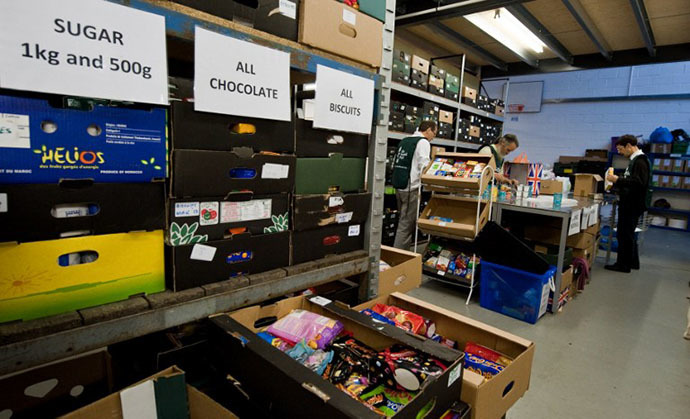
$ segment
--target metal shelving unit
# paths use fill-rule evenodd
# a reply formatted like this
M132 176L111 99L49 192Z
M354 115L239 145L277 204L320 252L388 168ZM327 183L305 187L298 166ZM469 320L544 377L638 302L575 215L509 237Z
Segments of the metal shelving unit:
M395 0L387 0L383 40L383 63L379 73L372 71L371 67L237 24L175 3L156 0L107 0L115 3L164 16L168 41L187 46L194 38L194 27L199 26L227 36L290 53L291 70L301 73L315 74L319 64L375 81L375 110L379 112L372 126L367 173L368 189L373 196L369 219L365 227L365 250L284 268L262 274L252 275L188 290L178 293L166 292L144 297L133 297L125 301L88 309L98 313L88 321L78 312L28 321L0 325L0 375L10 373L82 353L118 342L205 318L216 313L235 309L336 280L368 272L366 283L359 289L367 297L373 297L377 293L382 226L390 83L384 81L390 79L394 37Z
M690 172L681 172L665 171L653 170L652 173L655 174L671 176L690 176Z
M686 192L690 192L690 189L669 188L667 187L652 187L653 190L658 191L666 191L682 193Z

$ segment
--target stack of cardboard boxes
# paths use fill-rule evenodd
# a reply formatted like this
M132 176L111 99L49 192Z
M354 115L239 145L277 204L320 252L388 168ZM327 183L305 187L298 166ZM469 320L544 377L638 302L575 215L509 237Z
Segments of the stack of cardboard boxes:
M652 185L658 187L681 189L690 189L690 178L685 174L690 173L690 165L687 160L676 158L654 158L652 162L654 171L663 172L673 172L671 173L652 173Z
M127 299L132 295L163 291L165 287L163 243L164 209L164 182L167 172L167 143L166 110L158 107L138 108L92 100L66 98L56 101L40 96L1 95L0 100L0 122L15 135L3 138L0 151L0 283L0 322L29 319L70 312L74 316L90 321L89 310L83 310L81 316L74 311L89 307Z

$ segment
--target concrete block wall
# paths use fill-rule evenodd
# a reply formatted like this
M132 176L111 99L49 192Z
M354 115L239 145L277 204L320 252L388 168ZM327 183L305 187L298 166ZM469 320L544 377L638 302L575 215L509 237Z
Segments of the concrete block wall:
M622 101L593 101L562 103L544 103L539 113L506 114L504 132L517 134L521 143L520 152L526 152L530 161L540 161L550 165L561 155L583 155L586 148L609 148L611 137L627 133L641 135L646 139L657 126L664 126L670 129L683 128L690 133L690 99L663 99L643 100L632 98ZM511 77L510 82L544 81L543 99L558 99L690 94L690 62L673 63L565 72ZM500 97L504 81L486 82L485 83L491 97Z

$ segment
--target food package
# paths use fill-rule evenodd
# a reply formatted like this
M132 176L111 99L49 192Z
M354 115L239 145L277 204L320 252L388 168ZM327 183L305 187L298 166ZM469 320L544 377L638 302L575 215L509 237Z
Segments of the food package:
M486 347L477 344L473 342L468 342L465 347L464 352L471 354L476 355L487 360L500 364L504 366L508 366L513 361L509 357Z
M314 349L323 349L343 330L343 326L341 322L304 310L297 309L291 311L288 315L279 320L268 328L266 331L275 336L294 344L304 339L307 345Z
M492 378L493 376L502 372L505 367L497 363L493 362L472 354L466 353L465 356L465 368L483 376L487 380Z

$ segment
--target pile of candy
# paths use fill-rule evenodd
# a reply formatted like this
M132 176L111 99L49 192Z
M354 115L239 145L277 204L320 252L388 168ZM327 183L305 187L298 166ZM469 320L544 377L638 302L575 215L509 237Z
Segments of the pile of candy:
M443 363L427 355L401 345L395 345L382 351L377 351L352 337L344 328L341 322L304 310L294 310L258 334L261 338L332 383L353 398L361 402L373 411L384 416L393 416L414 398L426 379L430 377L440 376L447 368ZM415 319L415 327L420 327L418 319Z
M460 178L480 178L483 170L486 164L475 161L456 161L455 159L438 157L434 161L426 173L430 175L436 176Z
M448 249L443 249L443 246L437 243L430 243L427 248L424 257L424 265L435 270L454 275L454 276L470 280L472 272L473 266L472 256L468 255L464 253ZM476 264L479 265L480 259L476 257Z
M465 363L464 368L472 371L483 376L487 381L504 370L513 360L504 355L485 347L472 342L468 342L465 347Z

